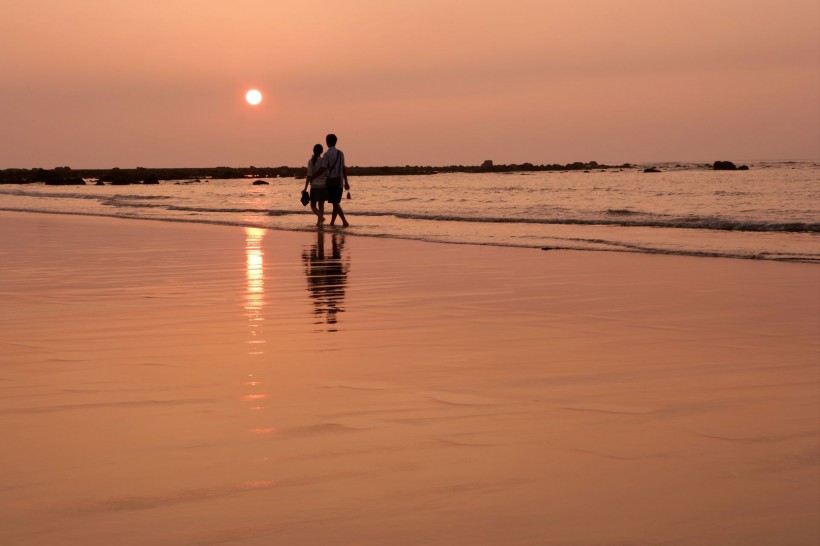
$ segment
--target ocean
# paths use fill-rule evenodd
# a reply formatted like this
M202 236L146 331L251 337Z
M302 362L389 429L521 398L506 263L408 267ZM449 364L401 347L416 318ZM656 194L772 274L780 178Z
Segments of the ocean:
M751 162L749 171L715 171L700 164L656 164L662 173L644 173L642 168L598 170L466 174L444 173L431 175L351 177L351 199L341 202L351 226L345 231L355 235L448 243L594 251L653 253L820 263L820 164L813 162ZM103 216L165 221L207 223L297 231L314 231L315 216L298 201L304 180L292 178L270 178L267 185L253 185L253 179L163 181L158 185L50 186L35 184L0 186L0 210Z

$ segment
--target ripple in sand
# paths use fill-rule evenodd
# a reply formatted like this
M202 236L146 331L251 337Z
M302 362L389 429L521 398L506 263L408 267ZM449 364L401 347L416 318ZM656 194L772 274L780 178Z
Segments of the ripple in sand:
M280 484L275 481L256 481L237 484L229 484L220 486L191 489L155 495L140 495L112 497L97 502L82 511L97 512L117 512L154 509L172 505L182 504L202 501L241 494L257 490L269 489Z
M16 414L56 412L74 410L102 409L106 408L133 407L168 406L196 404L214 403L215 399L178 399L176 400L145 400L114 402L95 403L64 405L6 409L7 410L0 410L0 414Z

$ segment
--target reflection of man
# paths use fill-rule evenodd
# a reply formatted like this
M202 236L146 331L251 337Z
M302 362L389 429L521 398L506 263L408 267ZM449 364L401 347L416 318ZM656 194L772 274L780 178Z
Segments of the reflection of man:
M325 258L325 233L320 230L317 234L317 241L310 250L303 253L310 295L313 300L315 314L323 318L327 324L337 324L337 314L344 311L342 304L345 294L349 265L342 261L341 255L344 244L344 234L333 234L331 241L331 257Z

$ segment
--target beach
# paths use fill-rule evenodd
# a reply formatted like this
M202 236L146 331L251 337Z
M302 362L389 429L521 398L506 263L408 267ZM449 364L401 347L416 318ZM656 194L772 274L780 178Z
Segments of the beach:
M0 426L7 446L0 453L0 545L209 545L332 544L381 545L818 544L820 536L820 272L816 264L644 254L460 245L345 235L344 231L294 232L246 227L55 214L0 212Z

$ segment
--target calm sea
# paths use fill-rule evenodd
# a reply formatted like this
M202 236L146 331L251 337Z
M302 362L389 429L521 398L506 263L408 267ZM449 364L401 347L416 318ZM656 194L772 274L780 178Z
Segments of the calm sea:
M366 236L413 239L437 242L561 249L655 253L812 262L820 262L820 165L813 162L752 162L750 171L717 171L694 165L659 165L662 173L644 173L642 169L496 174L449 174L351 178L351 199L342 202L351 225L348 233ZM253 185L251 179L229 180L171 181L156 185L55 187L38 184L0 187L0 210L45 212L249 226L283 230L312 230L316 218L298 201L303 179L268 179L269 185Z

